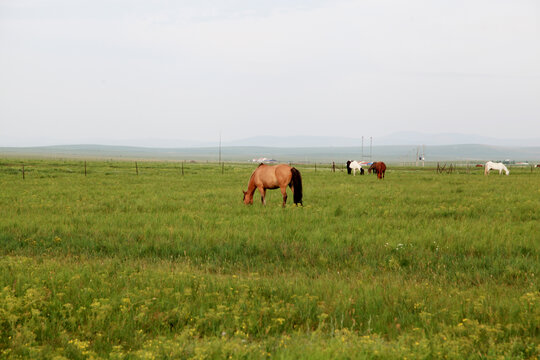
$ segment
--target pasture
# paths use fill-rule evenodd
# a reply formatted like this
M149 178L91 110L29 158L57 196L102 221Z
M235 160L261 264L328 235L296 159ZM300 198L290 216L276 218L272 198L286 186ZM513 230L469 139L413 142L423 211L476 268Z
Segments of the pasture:
M350 176L344 171L331 172L329 168L297 165L303 178L304 207L294 207L290 190L287 207L282 208L280 190L268 190L264 208L256 194L252 207L241 203L254 164L186 163L183 177L178 162L139 162L137 176L132 162L89 161L86 177L80 161L24 160L26 176L22 179L19 162L10 159L0 162L0 358L138 359L185 358L207 359L238 358L314 359L331 358L501 358L534 359L540 354L540 170L510 168L510 176L483 175L483 168L438 175L434 169L388 167L384 181L374 175Z

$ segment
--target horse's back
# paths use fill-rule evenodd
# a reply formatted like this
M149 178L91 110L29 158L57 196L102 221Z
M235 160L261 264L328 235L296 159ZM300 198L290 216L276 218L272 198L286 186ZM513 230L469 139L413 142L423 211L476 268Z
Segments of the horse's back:
M285 164L279 164L277 165L262 165L257 168L256 173L256 177L255 181L261 185L265 188L270 189L274 189L279 187L288 185L291 179L291 167Z
M384 172L386 169L386 165L384 162L380 161L381 162L375 162L370 166L370 170L373 169L378 172Z
M497 163L490 161L488 161L485 165L485 167L493 169L500 170L506 169L506 166L502 163Z

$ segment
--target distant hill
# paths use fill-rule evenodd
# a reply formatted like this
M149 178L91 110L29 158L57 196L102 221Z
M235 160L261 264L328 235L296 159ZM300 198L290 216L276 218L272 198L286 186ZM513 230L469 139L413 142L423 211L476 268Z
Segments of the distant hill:
M449 133L438 133L434 134L415 132L398 132L386 136L372 137L372 146L391 145L389 146L408 145L419 146L424 145L435 146L444 145L467 144L518 147L540 147L540 138L528 138L518 139L508 138L500 139L471 134ZM254 146L286 148L325 147L362 147L362 138L355 135L355 137L341 136L257 136L233 140L223 139L222 143L223 147ZM88 144L98 144L125 147L170 148L176 149L181 148L205 147L206 148L219 146L219 138L217 134L214 138L207 140L165 139L153 138L106 140L105 139L96 139L84 141ZM0 146L46 146L58 144L65 144L65 141L49 139L26 139L4 138L0 134ZM368 149L370 145L370 136L364 136L364 149Z
M472 134L446 133L433 134L414 132L401 132L381 137L374 137L371 139L373 146L386 145L413 145L417 146L424 145L444 145L467 144L503 146L540 146L540 138L516 139L507 138L501 139L482 136ZM362 147L362 138L322 136L257 136L223 143L226 145L233 146L259 146L282 147ZM364 148L370 147L370 136L365 136L363 140Z
M224 145L229 146L253 146L276 147L284 148L295 147L348 147L361 146L362 142L361 139L345 137L317 136L256 136L237 140L225 142ZM369 147L369 139L364 139L364 145Z
M518 147L540 146L540 138L525 138L521 139L507 138L500 139L472 134L448 133L439 133L433 134L417 132L399 132L384 136L372 137L373 146L388 145L410 145L417 146L426 145L433 146L444 145L467 144ZM258 146L283 148L328 147L362 147L362 137L341 136L257 136L234 140L227 140L224 136L222 146L232 147L239 146ZM97 144L128 147L169 148L173 149L199 147L214 147L219 145L219 138L217 134L213 138L206 140L168 139L151 138L107 140L103 139L86 140L85 144ZM65 141L49 139L25 139L5 138L0 135L0 146L45 146L65 144ZM364 149L368 149L370 144L370 136L364 136Z
M179 161L184 160L207 161L218 161L218 147L164 148L154 148L119 146L89 145L64 145L62 146L30 147L22 148L8 147L0 148L0 157L38 157L102 159L138 159ZM250 161L255 158L265 157L274 159L280 162L343 162L349 159L362 160L360 146L324 147L276 147L254 146L223 146L221 150L223 161ZM485 145L442 145L440 146L425 146L425 153L426 161L482 161L491 160L540 161L540 146L534 147L509 147ZM417 147L408 145L394 145L390 146L372 146L372 159L396 163L410 163L415 161ZM369 147L364 147L364 160L369 160Z
M495 138L472 134L450 133L440 133L434 134L414 132L400 132L378 138L373 141L378 145L441 145L472 144L502 146L518 146L516 147L540 146L540 138L524 138L520 139L510 138Z

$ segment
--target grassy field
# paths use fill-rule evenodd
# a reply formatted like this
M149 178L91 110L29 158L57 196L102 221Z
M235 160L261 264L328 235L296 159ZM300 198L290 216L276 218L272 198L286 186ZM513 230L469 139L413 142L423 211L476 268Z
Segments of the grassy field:
M80 161L26 160L24 181L19 160L0 160L0 358L136 359L187 358L205 359L240 358L315 359L338 358L449 358L453 359L510 358L537 359L540 354L540 170L511 168L511 176L485 175L479 169L437 175L434 170L390 167L383 182L370 175L354 177L328 168L299 166L304 182L304 207L281 207L280 191L268 191L266 208L256 200L253 206L244 206L241 199L254 165L198 163L183 164L170 162L138 162L138 176L133 162L89 162L87 177Z

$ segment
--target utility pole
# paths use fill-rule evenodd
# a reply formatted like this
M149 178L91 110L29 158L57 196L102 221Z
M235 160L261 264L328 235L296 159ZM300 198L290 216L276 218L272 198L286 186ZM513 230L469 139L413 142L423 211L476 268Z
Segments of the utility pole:
M372 138L370 135L370 162L372 162Z
M415 166L418 167L419 153L419 149L417 146L416 151L416 153Z
M221 130L219 133L219 162L221 165Z

